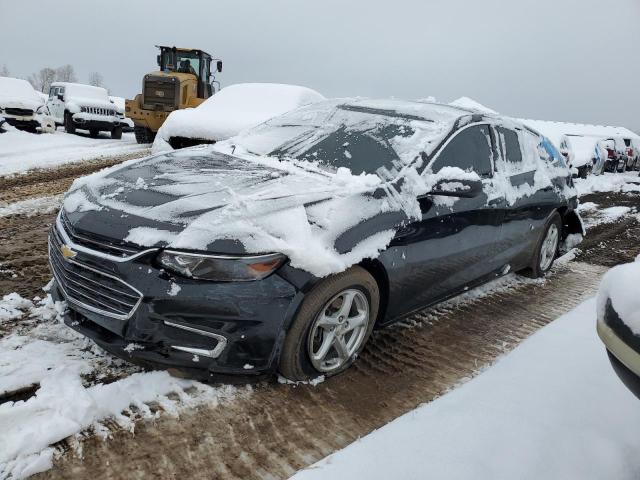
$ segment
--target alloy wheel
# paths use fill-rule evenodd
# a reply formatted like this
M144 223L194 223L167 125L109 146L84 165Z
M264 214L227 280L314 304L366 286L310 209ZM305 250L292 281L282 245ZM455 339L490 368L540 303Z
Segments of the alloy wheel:
M558 247L559 237L559 231L557 225L554 223L551 224L541 245L540 258L540 268L543 272L549 269L556 255Z
M355 289L346 289L336 295L323 306L313 323L309 332L308 343L308 354L311 362L315 369L322 372L331 372L339 369L349 362L359 350L367 334L370 318L370 312L369 301L362 291Z

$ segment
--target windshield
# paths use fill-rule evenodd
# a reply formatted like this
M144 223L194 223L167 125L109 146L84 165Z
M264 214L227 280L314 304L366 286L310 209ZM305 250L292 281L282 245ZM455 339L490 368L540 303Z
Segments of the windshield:
M372 109L323 103L322 105L311 105L273 119L237 137L236 142L250 152L256 154L316 162L332 170L336 170L341 167L349 168L353 174L372 173L383 167L389 169L400 159L404 140L416 133L416 123L427 123L404 116ZM407 160L412 161L415 156L410 156Z
M168 50L162 53L162 60L161 69L164 71L168 71L184 73L189 73L198 76L200 61L198 54L194 52L175 51L175 59L172 50Z

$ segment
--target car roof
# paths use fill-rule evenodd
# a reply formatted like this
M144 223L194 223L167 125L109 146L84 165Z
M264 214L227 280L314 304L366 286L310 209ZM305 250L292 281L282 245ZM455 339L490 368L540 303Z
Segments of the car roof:
M483 117L486 116L464 108L433 102L414 101L391 99L357 99L346 99L338 104L338 108L349 110L368 112L393 117L403 117L409 119L428 121L434 121L439 120L449 122L455 122L458 118L473 116Z

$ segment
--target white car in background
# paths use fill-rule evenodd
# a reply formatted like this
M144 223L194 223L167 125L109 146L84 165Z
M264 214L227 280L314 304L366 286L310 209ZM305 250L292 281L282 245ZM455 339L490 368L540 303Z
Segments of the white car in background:
M91 136L97 136L100 131L109 131L112 139L120 139L122 135L122 128L116 107L109 98L107 90L103 88L82 84L62 82L54 82L50 88L47 104L47 109L57 124L64 125L66 133L75 133L77 129L89 130Z
M44 102L28 81L9 77L0 77L0 114L8 124L22 130L30 131L35 133L39 129L43 132L52 133L55 129L55 125L52 119L43 113L44 106Z
M122 97L113 96L109 96L110 101L115 105L120 123L124 132L129 132L133 131L134 126L134 122L129 118L125 116L125 99Z
M172 112L157 133L152 149L155 153L207 143L211 144L231 137L246 129L262 123L269 119L305 105L324 100L324 96L312 89L300 86L281 84L257 83L246 83L227 86L197 107Z
M560 144L560 151L565 158L570 166L578 177L585 178L592 172L596 159L596 145L599 139L591 136L571 135L563 135Z

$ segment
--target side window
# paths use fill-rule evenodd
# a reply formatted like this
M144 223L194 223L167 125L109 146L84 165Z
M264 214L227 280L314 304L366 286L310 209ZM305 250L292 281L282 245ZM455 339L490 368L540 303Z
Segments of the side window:
M472 126L461 131L456 135L452 139L444 148L437 157L431 168L434 173L447 166L459 168L466 171L475 171L478 175L487 177L492 175L492 153L489 129L488 125L482 125L480 126Z
M56 94L57 96L57 91L58 87L51 87L50 90L49 97L51 98L55 98Z
M503 127L497 127L497 131L501 143L504 147L507 162L514 164L520 164L522 161L522 154L518 138L518 134L514 131Z

